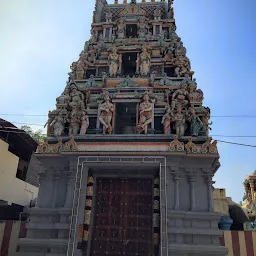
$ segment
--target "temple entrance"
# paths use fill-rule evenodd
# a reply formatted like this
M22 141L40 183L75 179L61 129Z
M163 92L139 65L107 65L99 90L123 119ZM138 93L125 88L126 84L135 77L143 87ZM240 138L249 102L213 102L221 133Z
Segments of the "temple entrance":
M115 256L123 255L132 256L136 255L145 256L153 256L154 247L153 242L153 222L152 218L153 212L153 179L147 179L102 178L97 178L96 197L96 207L95 207L93 232L92 237L91 256L104 256L102 255Z
M129 24L127 25L126 26L126 35L129 39L130 37L132 38L136 38L137 36L137 29L138 31L137 26L136 24Z
M116 112L115 129L115 133L118 134L135 134L136 132L136 103L116 103Z
M124 76L128 76L128 74L131 78L136 72L136 67L137 53L133 52L129 52L131 53L124 53L122 56L122 72Z

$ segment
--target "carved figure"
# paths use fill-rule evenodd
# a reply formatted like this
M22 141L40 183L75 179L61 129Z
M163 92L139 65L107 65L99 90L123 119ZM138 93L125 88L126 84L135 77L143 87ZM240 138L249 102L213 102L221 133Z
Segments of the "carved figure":
M146 20L144 16L143 15L140 19L140 21L138 25L138 33L140 38L145 38L146 34L146 30L147 26L146 24Z
M212 122L209 122L210 118L210 109L208 108L206 108L206 113L204 114L203 121L203 127L202 131L205 132L206 137L210 136L209 135L209 130L211 130L213 129L209 126L213 124Z
M91 29L90 33L91 31L91 41L92 43L96 43L97 41L97 37L94 29Z
M125 27L124 20L122 19L120 19L117 27L117 35L119 39L124 39L125 37Z
M138 127L140 132L143 131L144 131L145 134L147 134L148 126L152 121L153 119L152 115L153 107L153 102L152 104L149 100L149 96L150 95L146 94L145 95L143 98L143 102L140 104L139 109L140 120L139 127Z
M117 51L116 47L114 45L112 53L110 54L108 59L109 61L109 72L111 77L116 77L117 74L120 68L122 62L121 55L118 54Z
M79 59L76 66L76 78L77 80L81 80L84 79L85 69L85 64L84 64L82 59Z
M172 101L171 105L172 107L172 111L180 105L180 106L185 107L188 105L188 101L187 98L189 93L188 93L187 89L187 85L183 83L181 87L182 88L177 90L173 93L172 97Z
M164 130L164 134L170 134L171 132L171 123L174 119L174 117L173 113L170 108L169 105L168 107L165 114L164 115L162 119L162 122L161 122L163 125Z
M182 108L180 104L177 108L177 112L174 116L175 125L176 135L179 137L184 136L186 128L185 119L185 117L183 113L182 112Z
M96 52L93 46L94 45L89 45L88 50L87 61L88 59L89 64L94 64L96 60Z
M96 82L95 81L94 76L95 75L91 74L89 79L86 83L86 86L90 86L89 87L93 86L97 86Z
M150 86L154 86L156 76L157 72L156 71L152 71L150 75L149 82Z
M188 120L190 123L190 130L191 136L198 136L199 133L203 126L203 124L201 120L196 114L195 109L191 108L190 111L190 115L188 119Z
M105 97L105 102L100 105L100 115L99 120L102 125L103 123L103 134L109 133L110 135L112 131L112 127L111 124L114 108L113 104L110 102L110 98L108 94L106 94Z
M66 121L65 116L64 118L63 113L61 109L58 114L54 119L50 125L50 127L53 127L53 131L54 137L59 137L61 136L64 129L64 125Z
M69 94L69 88L65 88L63 94L62 92L61 96L57 97L56 100L57 104L61 104L68 105L70 100L70 94L69 96L70 92Z
M143 45L142 52L138 57L137 62L136 60L137 66L137 72L139 67L140 70L140 74L143 76L147 76L149 74L151 62L151 57L147 50L146 46L144 46Z
M163 76L159 83L160 86L164 86L167 85L167 86L171 85L171 81L165 72L164 74L163 72Z
M68 73L70 77L71 80L73 80L77 77L76 76L77 62L73 62L70 67L71 70L72 71Z
M196 79L193 79L193 81L189 81L189 96L190 102L202 103L203 99L203 92L201 90L197 90L197 86Z
M190 63L189 59L185 56L180 56L182 55L178 56L177 56L174 61L175 71L175 73L177 77L181 77L190 72Z
M72 135L77 135L79 131L80 125L80 114L78 110L77 109L73 109L71 113L70 112L69 127L69 133L70 137Z
M107 83L108 76L106 72L102 72L102 86L105 87Z
M80 135L85 135L89 126L89 118L85 111L83 111L82 114L81 118L81 122Z
M72 109L83 109L85 108L84 101L84 97L83 93L82 93L76 89L78 88L73 84L72 86L71 84L71 89L72 91L70 95L71 100L69 104Z

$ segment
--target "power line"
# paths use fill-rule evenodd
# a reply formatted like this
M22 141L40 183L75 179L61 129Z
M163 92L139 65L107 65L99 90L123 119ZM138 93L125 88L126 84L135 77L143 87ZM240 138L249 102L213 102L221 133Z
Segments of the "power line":
M32 124L28 123L14 122L10 121L10 123L8 120L8 123L18 124L29 125L43 126L45 125L39 124ZM2 122L0 120L0 125L2 123L2 124L7 122Z
M256 148L256 145L252 145L239 143L231 142L227 141L217 140L218 142L230 144L235 145L243 146Z

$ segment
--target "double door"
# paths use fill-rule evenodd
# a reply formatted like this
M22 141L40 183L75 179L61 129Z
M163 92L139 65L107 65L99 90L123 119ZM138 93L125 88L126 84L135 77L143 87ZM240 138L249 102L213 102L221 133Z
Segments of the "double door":
M137 255L142 256L153 256L153 225L152 221L153 211L153 179L137 179L107 178L98 178L96 184L96 195L94 199L96 202L94 217L91 250L91 256L101 256L105 255L112 256L118 256L122 255L133 256Z

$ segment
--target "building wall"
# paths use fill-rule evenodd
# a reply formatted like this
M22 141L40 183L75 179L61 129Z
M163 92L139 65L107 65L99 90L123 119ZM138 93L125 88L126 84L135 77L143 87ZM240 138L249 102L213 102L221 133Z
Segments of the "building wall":
M8 150L8 144L2 140L0 140L0 200L8 201L8 204L12 204L12 203L24 206L28 206L31 200L37 197L38 193L38 188L23 181L17 178L16 179L16 174L19 161L19 158L10 152Z
M218 212L225 216L229 216L229 202L226 196L226 190L224 189L216 189L218 188L214 189L213 194L214 204L214 208L215 212Z

